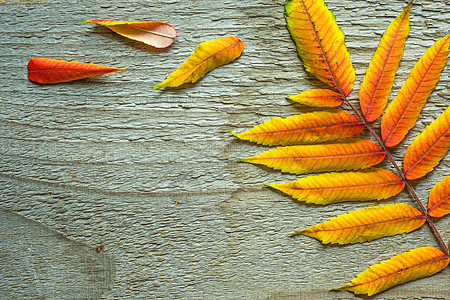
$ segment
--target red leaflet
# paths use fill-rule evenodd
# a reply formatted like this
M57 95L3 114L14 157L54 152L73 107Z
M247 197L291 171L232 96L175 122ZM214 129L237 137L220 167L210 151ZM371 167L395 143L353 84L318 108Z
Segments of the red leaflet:
M47 84L54 83L67 82L75 80L99 75L126 70L127 68L122 69L112 68L94 64L74 62L69 62L61 60L56 60L48 58L31 58L27 66L28 70L28 79L35 82Z
M156 48L164 48L168 47L173 43L177 33L175 29L172 25L163 22L155 21L116 21L106 20L91 19L82 23L92 23L104 26L125 37L145 43Z

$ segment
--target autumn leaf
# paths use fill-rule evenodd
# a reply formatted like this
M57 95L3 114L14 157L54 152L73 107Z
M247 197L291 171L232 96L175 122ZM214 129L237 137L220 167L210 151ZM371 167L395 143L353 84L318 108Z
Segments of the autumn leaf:
M32 58L28 63L28 80L45 84L67 82L79 79L115 72L126 70L127 68L122 69L112 68L94 64L75 62L69 62L61 60L57 60L48 58L37 58Z
M274 184L268 185L271 187L287 194L300 201L305 201L306 203L323 204L321 205L346 201L365 201L386 199L396 195L402 191L405 184L398 176L387 170L379 168L373 168L365 170L334 173L327 173L316 176L309 176L293 182Z
M428 210L428 214L433 217L442 217L450 213L450 176L446 176L443 180L437 183L430 191L429 195Z
M297 47L297 51L304 64L305 69L315 75L318 79L334 88L341 94L345 96L349 95L353 87L355 79L355 72L351 63L349 54L345 45L345 36L337 24L332 14L325 5L323 0L288 0L285 4L285 13L288 30Z
M415 124L425 103L439 80L448 58L450 42L450 33L436 42L429 48L412 69L407 79L392 102L388 106L381 120L381 127L382 139L387 147L392 147L398 145L404 138L408 132Z
M368 168L381 162L385 156L385 152L378 146L371 141L354 138L337 143L313 145L306 145L279 147L248 158L243 159L240 161L258 164L262 164L271 168L294 174L303 174L330 171L355 170Z
M282 119L280 118L274 118L256 126L252 129L242 133L232 133L238 138L265 145L282 145L307 144L327 142L352 137L360 133L364 128L363 122L357 117L345 111L339 110L334 111L320 111L298 115Z
M381 40L373 57L372 58L360 88L359 95L361 109L366 121L371 122L375 120L381 115L386 104L393 85L397 69L403 54L404 45L410 29L409 23L409 19L412 2L412 0L401 13L395 19L388 27Z
M408 204L402 203L396 203L365 208L352 211L306 229L294 232L296 234L300 234L315 238L325 244L351 244L364 242L404 233L408 233L419 228L424 224L426 220L425 216L416 209Z
M405 155L403 164L405 176L408 179L416 179L424 176L433 170L435 166L439 163L446 154L450 148L450 107L448 107L437 119L428 126L425 129L420 135L418 135L407 149Z
M341 287L333 290L345 290L350 291L356 294L366 294L369 296L379 293L392 287L403 283L433 275L446 268L449 263L449 257L439 250L432 247L422 247L395 256L388 260L371 266L363 272L358 275L349 283Z
M156 21L116 21L106 20L92 19L83 22L82 24L87 23L92 23L104 26L121 35L130 39L136 40L152 46L156 48L167 48L173 43L177 33L175 28L171 25L167 23Z
M244 48L244 43L238 37L229 36L201 43L199 45L180 67L170 74L168 78L154 87L152 89L157 89L165 87L177 87L184 83L192 82L193 83L200 79L207 73L217 67L227 64L231 62L240 56Z
M313 89L304 92L300 94L288 97L286 99L299 103L303 105L314 107L336 107L340 106L343 102L342 96L334 91L326 89Z

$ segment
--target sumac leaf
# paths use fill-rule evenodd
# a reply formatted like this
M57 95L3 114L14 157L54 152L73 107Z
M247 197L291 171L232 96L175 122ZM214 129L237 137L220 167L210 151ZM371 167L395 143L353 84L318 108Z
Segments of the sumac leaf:
M331 90L325 89L312 89L293 96L287 97L287 99L307 106L316 107L338 107L343 103L343 99L341 95Z
M330 171L355 170L368 168L381 162L385 157L385 152L378 146L371 141L354 138L337 143L313 145L304 145L279 147L248 158L242 159L241 162L246 162L265 165L271 168L294 174L303 174Z
M363 272L358 275L349 283L334 290L345 290L350 291L356 294L366 294L369 296L379 293L392 287L403 283L419 279L424 277L431 276L446 268L449 263L449 257L439 250L432 247L422 247L395 256L388 260L371 266Z
M294 182L281 183L268 185L271 187L287 194L300 201L305 201L306 203L323 204L321 205L346 201L366 201L386 199L396 195L402 191L405 185L403 181L398 176L387 170L379 168L372 168L366 170L341 172L339 173L328 173L302 178Z
M153 89L157 89L167 87L177 87L184 83L192 82L193 83L200 79L207 73L217 67L227 64L231 62L240 56L244 48L244 43L238 37L229 36L201 43L199 45L195 50L193 54L190 55L180 67L170 74L168 78L162 82L156 85Z
M337 111L321 111L292 116L284 119L276 118L266 121L243 133L232 133L238 138L265 145L283 145L308 144L319 143L338 140L352 137L360 133L364 128L364 123L357 117L343 110Z
M30 59L27 67L28 69L28 80L36 82L46 84L66 82L99 75L126 70L126 68L122 69L112 68L94 64L75 62L71 62L40 57Z
M428 209L428 214L433 217L442 217L450 213L450 176L446 176L443 180L439 182L431 189L429 194Z

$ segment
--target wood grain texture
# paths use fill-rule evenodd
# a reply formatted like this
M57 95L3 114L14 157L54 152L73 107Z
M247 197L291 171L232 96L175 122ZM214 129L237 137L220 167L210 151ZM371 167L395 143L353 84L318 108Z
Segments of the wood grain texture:
M210 1L205 0L111 1L5 1L0 1L0 158L0 216L2 243L14 246L15 234L33 234L42 247L32 247L38 251L48 251L48 257L56 255L47 242L59 249L71 249L80 257L92 257L98 245L103 245L105 274L115 277L101 285L90 284L76 260L55 256L64 268L45 273L46 263L36 258L31 250L18 252L17 264L6 264L4 258L12 253L0 251L0 299L6 298L35 270L34 286L62 282L67 274L78 274L85 284L84 295L68 279L66 287L58 287L71 299L155 299L317 299L354 298L350 293L327 291L345 283L370 265L419 246L438 246L427 226L410 234L344 247L324 246L309 237L288 237L288 232L308 227L350 210L366 207L372 203L346 203L323 207L298 203L264 186L268 183L294 181L297 177L238 162L240 158L257 154L268 148L236 140L228 131L242 132L272 117L285 117L309 110L286 101L284 97L324 85L303 70L285 25L282 0ZM371 57L385 28L406 5L406 1L327 0L345 35L357 77L351 100L358 104L357 91ZM235 35L245 42L244 52L237 61L209 72L201 81L177 89L152 91L152 87L180 65L200 42L228 35ZM416 61L433 42L448 33L450 22L449 1L422 0L414 3L411 13L411 30L390 99L395 95ZM65 84L43 86L28 82L26 75L26 64L30 58L37 56L130 68L126 71ZM179 31L175 42L168 50L155 52L144 45L116 35L106 28L80 23L91 18L126 20L156 20L171 23ZM380 295L383 299L429 298L449 298L449 268L435 276L394 288ZM395 156L400 162L408 144L450 104L450 80L447 66L417 125L395 150ZM430 188L449 173L448 154L434 172L413 183L425 203ZM445 218L436 224L446 240L450 239L450 218ZM412 202L407 193L381 203ZM46 229L29 231L35 222L44 225ZM48 292L41 299L59 299ZM22 298L35 298L35 293Z

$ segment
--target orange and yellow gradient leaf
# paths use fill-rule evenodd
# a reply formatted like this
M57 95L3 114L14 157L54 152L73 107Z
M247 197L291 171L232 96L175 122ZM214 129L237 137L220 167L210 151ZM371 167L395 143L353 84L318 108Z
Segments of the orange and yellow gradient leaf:
M415 124L425 103L439 80L448 59L450 42L450 33L436 42L429 48L412 69L407 79L392 102L388 106L381 120L381 132L383 141L387 147L392 147L398 145L404 138L409 131Z
M354 138L337 143L313 145L304 145L280 147L272 149L257 155L239 161L263 165L284 172L295 174L303 174L332 171L355 170L368 168L381 162L385 157L385 152L377 145L370 141Z
M429 195L428 210L428 214L433 217L442 217L450 213L450 176L446 176L446 177L435 185L430 191Z
M106 20L92 19L84 22L81 24L88 23L92 23L104 26L121 35L130 39L136 40L157 48L167 48L173 43L177 33L176 29L171 25L167 23L156 21L116 21Z
M230 63L240 56L244 48L244 43L238 37L230 36L200 43L193 53L183 62L181 66L169 75L167 79L152 88L157 89L167 87L177 87L184 83L195 82L201 78L207 73L217 67Z
M364 128L364 123L357 117L345 111L339 110L334 111L321 111L292 116L284 119L276 118L266 121L243 133L232 133L238 138L264 145L279 145L312 144L338 140L352 137L360 133Z
M353 292L355 294L366 294L369 296L379 293L394 286L422 278L433 275L446 268L449 263L449 257L439 250L432 247L422 247L395 256L388 260L371 266L363 272L358 275L349 283L341 287L333 290L345 290Z
M47 58L42 58L32 58L28 63L28 79L37 83L48 84L66 82L94 76L126 70L127 68L122 69L112 68L94 64L75 62L70 62L62 60L58 60Z
M326 89L313 89L304 92L300 94L288 97L287 99L298 103L304 105L312 107L336 107L340 106L343 102L342 96L334 91Z
M380 41L376 51L371 60L359 92L360 106L366 121L371 122L377 119L382 113L387 103L395 78L395 74L402 57L405 43L410 29L409 20L412 0L406 7L392 22L387 29Z
M425 129L422 133L418 135L407 149L404 159L403 165L405 176L409 180L420 178L433 170L439 163L446 154L450 148L450 105L437 119L428 126Z
M346 48L345 43L345 36L337 24L333 15L328 9L323 0L288 0L285 4L285 13L287 25L290 34L296 45L298 54L303 62L305 69L315 75L318 79L334 88L341 94L345 96L349 95L353 88L355 77L355 72L351 63L349 53Z
M295 199L304 202L324 205L334 203L348 201L368 201L386 199L396 195L402 191L405 185L403 181L398 176L387 170L379 168L373 168L365 170L334 173L327 173L316 176L309 176L293 182L274 184L268 185L271 187L289 195Z
M325 244L349 244L360 243L394 235L410 232L419 228L425 223L426 219L424 215L408 204L402 203L396 203L365 208L352 211L306 229L294 232L296 234L300 234L315 238Z

